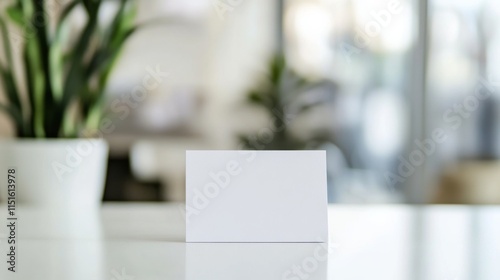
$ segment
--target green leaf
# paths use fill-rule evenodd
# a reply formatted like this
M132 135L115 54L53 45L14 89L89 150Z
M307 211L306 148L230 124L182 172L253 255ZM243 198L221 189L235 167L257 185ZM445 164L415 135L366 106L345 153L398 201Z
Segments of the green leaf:
M63 113L75 96L77 96L81 89L87 81L84 76L85 75L83 59L84 55L88 48L90 44L93 35L96 29L97 25L97 17L94 15L89 18L87 23L75 47L75 50L72 52L69 63L69 70L65 82L63 91L63 95L61 103L61 109ZM62 112L61 115L62 118Z
M88 110L88 113L85 120L85 129L89 130L90 131L94 131L98 129L102 117L104 104L104 94L100 93L99 92L97 99L98 100L93 101L91 105Z
M122 0L121 5L115 16L112 24L110 30L108 41L112 44L116 42L116 40L120 40L120 39L127 31L129 29L133 26L136 15L137 10L131 5L129 5L127 0Z
M23 119L21 113L16 107L12 106L8 106L0 103L0 111L4 111L5 112L11 117L14 122L16 127L18 130L23 127ZM18 131L19 134L22 131Z
M97 72L103 69L106 69L108 64L114 65L115 61L127 40L140 28L138 27L132 27L121 34L113 43L105 44L100 48L96 51L89 64L87 71L87 78L89 78Z
M131 9L127 4L127 0L121 0L120 5L108 29L103 38L100 49L96 51L95 55L90 64L88 72L87 70L87 75L91 76L93 72L97 70L114 54L111 54L121 48L126 39L133 31L130 32L129 29L134 29L136 28L131 28L132 26L135 15L135 9ZM128 36L127 33L131 33Z
M63 10L61 13L56 29L55 41L56 41L60 42L65 25L65 21L67 18L71 13L71 12L82 2L78 0L74 0L68 4Z
M104 36L100 47L96 51L91 59L86 72L86 79L89 80L95 77L98 79L98 85L96 89L87 92L87 96L82 98L82 111L85 122L86 129L92 129L98 126L102 113L102 106L104 97L104 93L113 69L127 40L138 30L138 27L134 27L133 23L136 13L135 7L127 6L127 0L122 0L113 20Z
M259 104L263 104L265 102L261 94L257 92L251 92L248 96L248 100L252 103Z
M8 65L7 64L7 68L0 66L0 75L2 79L5 92L10 103L13 106L20 112L21 116L23 111L21 102L12 70L13 66L12 52L9 38L7 37L8 31L5 23L0 17L0 31L4 47L3 46Z
M89 17L89 18L93 17L97 17L102 0L81 0L83 3Z
M61 13L58 24L58 26L62 25L66 19L73 10L74 8L78 6L81 2L80 0L73 0L65 7Z
M35 136L42 138L46 136L46 132L44 127L44 123L46 114L45 102L45 86L46 88L45 78L37 42L36 38L32 38L27 41L25 57L27 76L30 77L30 83L31 85L29 89L30 101L32 105L32 123Z
M54 99L57 103L61 103L63 98L64 88L64 66L65 56L62 50L63 40L63 30L66 24L65 22L71 12L82 2L78 0L74 0L65 7L61 13L55 34L54 39L50 45L49 56L50 81L52 92Z
M270 78L272 83L274 84L278 84L286 68L286 64L285 59L283 56L275 56L271 62L271 69Z
M16 88L14 78L11 72L7 70L0 66L0 77L2 78L4 90L11 105L15 106L18 110L21 110L21 103L18 92Z
M20 2L20 7L22 7L23 14L25 19L31 19L35 11L35 9L33 5L33 2L29 0L19 0Z
M25 22L23 14L22 7L16 4L11 6L6 9L6 12L10 19L17 25L23 27L25 24Z
M92 4L93 0L82 0L83 3L86 10L88 14L91 14L92 13L92 9L93 5Z
M0 30L2 38L4 50L8 65L10 66L8 67L12 67L13 63L12 62L12 52L10 42L8 35L8 31L5 23L1 17L0 18Z
M64 83L64 64L65 56L62 49L63 41L63 32L65 25L65 21L71 12L82 2L78 0L74 0L67 5L63 10L59 19L55 34L54 39L50 45L49 54L49 59L50 79L52 92L54 99L57 103L61 103L63 97Z
M64 84L63 82L64 76L64 72L63 53L61 44L55 41L51 46L49 50L49 60L50 78L52 93L56 102L59 103L61 102L63 95L63 88Z

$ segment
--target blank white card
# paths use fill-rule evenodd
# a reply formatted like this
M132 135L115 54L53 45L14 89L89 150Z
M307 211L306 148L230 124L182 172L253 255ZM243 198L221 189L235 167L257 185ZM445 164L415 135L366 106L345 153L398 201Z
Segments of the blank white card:
M186 242L328 242L327 209L326 155L324 151L186 151Z

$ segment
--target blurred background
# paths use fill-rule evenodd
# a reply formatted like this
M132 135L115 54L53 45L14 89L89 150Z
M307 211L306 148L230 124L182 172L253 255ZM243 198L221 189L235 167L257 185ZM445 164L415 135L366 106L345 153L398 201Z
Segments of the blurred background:
M106 97L106 115L113 120L113 129L101 133L111 148L104 201L184 201L185 150L192 149L320 149L327 152L329 202L334 203L439 203L500 204L500 105L498 92L500 79L500 2L490 0L221 0L137 0L137 23L158 19L168 19L143 29L134 35L127 44L111 78ZM14 128L5 116L0 115L0 137L14 137ZM115 1L106 1L99 18L103 21L109 20L117 6ZM86 19L76 10L69 19L76 30ZM145 96L138 101L132 97L138 87L144 89Z

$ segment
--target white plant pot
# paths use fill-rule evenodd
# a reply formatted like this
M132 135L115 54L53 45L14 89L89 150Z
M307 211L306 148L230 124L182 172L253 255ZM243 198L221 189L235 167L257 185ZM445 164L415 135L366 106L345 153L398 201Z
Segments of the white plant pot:
M99 206L102 199L106 174L108 153L109 148L107 142L101 139L27 139L0 140L0 178L4 181L0 183L0 201L5 202L7 198L7 169L16 168L16 203L21 205L42 206L54 209L79 209Z

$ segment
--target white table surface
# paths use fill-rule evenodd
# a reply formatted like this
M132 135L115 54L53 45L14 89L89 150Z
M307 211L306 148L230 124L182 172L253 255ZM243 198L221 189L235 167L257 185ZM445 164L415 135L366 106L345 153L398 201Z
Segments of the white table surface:
M173 204L106 203L95 213L72 213L46 212L28 208L18 209L18 232L17 273L7 272L6 215L6 205L0 205L0 261L0 279L59 280L133 280L168 279L212 280L237 279L241 280L284 279L302 280L307 279L320 279L443 280L500 280L500 207L431 206L427 207L397 206L330 206L329 211L329 223L330 239L328 254L324 244L284 243L203 243L185 244L184 239L184 224L181 205Z

